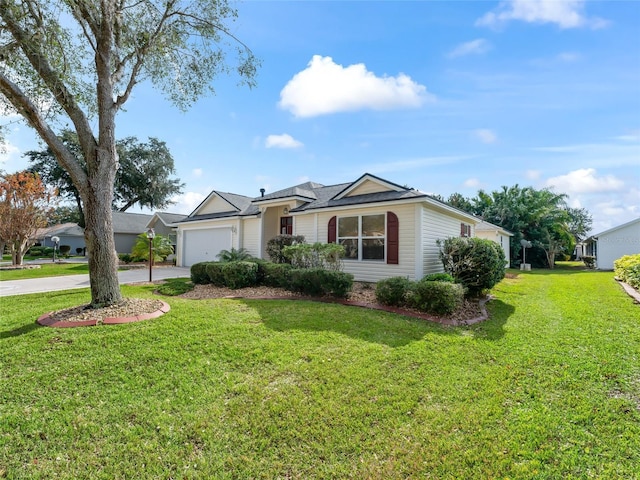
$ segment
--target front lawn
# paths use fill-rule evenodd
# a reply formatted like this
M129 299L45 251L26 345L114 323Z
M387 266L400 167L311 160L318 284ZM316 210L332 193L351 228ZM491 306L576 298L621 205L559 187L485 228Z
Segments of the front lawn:
M454 479L459 478L593 478L624 479L640 477L640 310L615 282L612 273L560 269L528 272L504 280L494 289L489 321L467 328L449 328L386 313L345 306L300 301L196 300L166 297L172 311L158 319L134 324L57 330L34 325L34 319L46 309L58 309L90 301L86 290L3 298L0 307L0 478L117 478L300 478ZM123 287L126 296L150 296L153 286Z
M12 269L8 270L0 269L0 281L5 281L27 279L49 277L67 275L86 274L89 272L87 263L52 263L44 263L40 264L40 268L28 269Z

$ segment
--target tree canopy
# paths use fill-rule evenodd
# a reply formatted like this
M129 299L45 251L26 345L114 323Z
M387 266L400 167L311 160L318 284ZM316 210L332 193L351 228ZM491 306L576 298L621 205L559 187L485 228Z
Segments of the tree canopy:
M480 189L476 197L466 198L457 193L451 195L447 202L456 207L478 216L513 233L511 244L511 263L517 265L521 260L521 248L520 240L525 239L532 242L533 246L531 253L527 250L527 262L539 266L553 268L557 254L571 254L577 242L583 240L591 226L591 217L587 210L571 208L566 203L567 195L546 188L538 190L531 187L522 187L517 185L488 193Z
M18 113L37 133L54 154L60 165L68 174L81 197L85 215L85 237L89 262L92 307L116 304L122 299L117 276L117 258L113 233L112 206L118 161L116 143L116 118L139 83L147 81L160 90L177 108L186 109L204 94L214 93L212 80L222 73L230 73L229 54L233 51L235 70L242 82L251 86L255 84L257 62L251 51L231 33L229 25L238 15L227 0L123 0L113 1L77 0L0 0L0 109ZM77 135L84 162L54 133L53 126L70 124Z
M135 136L116 141L116 147L119 158L119 165L116 175L114 197L112 204L114 210L123 212L135 205L152 209L163 209L172 204L171 198L181 193L184 185L177 179L169 177L175 173L174 161L165 143L155 138L149 138L146 143L140 142ZM30 159L31 169L40 175L45 183L57 188L62 196L73 201L80 212L80 226L84 227L84 215L80 193L73 183L68 173L60 166L51 148L47 147L39 151L28 151L25 155ZM78 158L79 163L87 170L76 133L65 128L59 136L61 140Z
M37 175L29 172L17 172L17 173L0 175L0 244L3 252L5 244L9 246L12 256L12 264L21 266L24 255L30 246L36 242L36 234L38 229L46 226L46 218L54 192L48 191L45 186Z

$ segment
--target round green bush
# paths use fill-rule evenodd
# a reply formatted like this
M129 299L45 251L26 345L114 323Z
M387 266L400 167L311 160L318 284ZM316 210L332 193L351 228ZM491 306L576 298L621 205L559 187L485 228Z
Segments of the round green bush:
M455 283L455 279L450 274L446 273L432 273L434 274L429 274L423 277L421 281L440 281L444 282Z
M222 264L222 274L224 279L224 283L228 288L235 289L243 288L257 285L258 264L248 261L233 261L231 262Z
M211 262L201 262L195 264L191 266L190 270L190 274L191 280L194 284L207 284L211 283L208 276L206 269L207 265Z
M404 277L392 277L377 282L375 292L376 300L383 305L396 306L401 306L406 304L406 298L411 286L411 281Z
M464 289L462 285L454 283L438 281L426 281L422 280L414 284L408 296L408 303L413 307L427 313L439 315L447 315L453 313L457 308L461 306L464 299Z
M466 288L469 296L478 296L495 285L504 278L506 261L502 248L495 242L474 237L470 238L454 237L439 243L441 247L440 256L445 272L450 274L455 280Z

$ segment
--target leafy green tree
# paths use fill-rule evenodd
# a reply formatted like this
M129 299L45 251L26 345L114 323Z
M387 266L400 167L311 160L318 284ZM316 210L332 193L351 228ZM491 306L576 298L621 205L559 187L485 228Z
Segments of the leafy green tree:
M163 92L174 105L184 110L204 94L214 92L212 81L218 74L228 72L227 55L231 49L238 55L237 74L251 87L254 83L257 62L249 49L230 33L228 24L238 15L226 0L122 0L116 1L74 0L0 0L0 99L4 106L21 115L53 152L60 165L69 175L81 198L85 216L85 236L89 261L92 307L117 304L122 298L117 275L117 260L113 232L112 207L118 162L116 143L116 117L129 99L137 84L148 81ZM77 134L85 166L74 152L57 137L52 128L53 124L70 123Z
M163 209L171 204L171 197L181 193L183 185L179 180L170 178L175 172L174 161L165 143L150 137L147 143L142 143L135 137L128 137L115 143L119 157L119 167L116 173L116 178L113 203L113 209L123 212L136 204L151 209ZM38 173L46 184L55 186L63 197L73 200L76 204L80 215L79 225L84 227L84 216L80 193L73 183L68 173L60 166L51 148L47 147L40 151L29 151L25 154L30 160L32 171ZM87 170L76 133L66 128L58 137L76 156L82 167Z
M79 224L81 220L80 215L80 211L75 207L66 205L62 205L56 207L48 212L47 219L47 226L56 225L66 223L77 223Z
M157 234L152 240L152 246L153 262L164 262L168 256L174 253L172 244L169 237ZM139 259L148 260L149 258L149 240L146 233L141 233L137 238L131 253L132 257Z

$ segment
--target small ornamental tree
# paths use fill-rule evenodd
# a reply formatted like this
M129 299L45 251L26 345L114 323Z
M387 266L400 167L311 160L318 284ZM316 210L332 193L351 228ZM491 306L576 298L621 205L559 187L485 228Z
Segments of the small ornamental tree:
M25 254L36 241L36 234L38 229L46 226L47 212L53 196L45 187L37 174L26 172L20 172L13 174L0 175L0 234L1 242L8 246L12 256L12 264L21 265Z
M170 239L166 236L156 234L152 241L153 262L163 262L170 254L174 253ZM149 258L149 240L146 233L142 233L136 237L137 239L131 253L134 258L148 260Z
M282 234L270 239L267 243L266 251L272 262L280 264L283 263L290 263L290 261L284 254L284 247L305 243L305 237L300 235L292 235Z
M483 291L491 288L504 278L506 261L503 251L499 245L493 241L477 238L458 238L448 238L443 242L438 242L440 249L440 258L446 272L453 276L457 283L461 283L467 290L469 296L480 295Z

